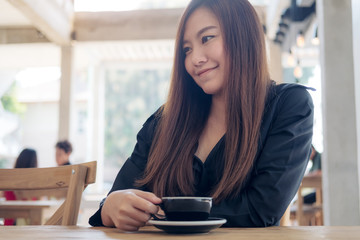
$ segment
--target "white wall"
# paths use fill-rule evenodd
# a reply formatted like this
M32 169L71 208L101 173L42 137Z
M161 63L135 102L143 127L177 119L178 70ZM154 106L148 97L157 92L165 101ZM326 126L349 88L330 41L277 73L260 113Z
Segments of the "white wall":
M38 155L39 167L47 167L56 166L55 157L55 145L57 141L58 131L58 102L41 102L39 103L26 103L27 109L21 118L21 145L24 147L30 147L35 149ZM71 134L72 138L69 139L73 146L74 150L70 158L72 163L81 162L85 161L87 152L86 149L86 127L83 132L79 132L79 125L78 112L81 111L86 110L86 102L77 102L74 107L74 111L75 113L71 123L73 131Z
M56 166L55 157L55 146L57 138L58 120L58 107L57 103L53 102L51 103L30 103L26 104L26 111L21 118L21 142L24 147L28 147L33 148L37 151L39 167L45 167Z

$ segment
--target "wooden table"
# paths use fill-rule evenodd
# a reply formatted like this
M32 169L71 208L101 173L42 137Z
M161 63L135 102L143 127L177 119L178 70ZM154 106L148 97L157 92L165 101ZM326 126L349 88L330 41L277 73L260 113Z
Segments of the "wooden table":
M79 240L84 239L121 239L125 240L144 239L148 240L171 239L190 239L237 240L288 240L315 240L320 239L335 240L347 240L360 239L360 226L314 226L292 227L247 228L222 228L214 230L208 233L202 234L173 235L165 233L151 226L141 228L139 232L129 233L125 233L113 228L107 228L101 227L93 228L74 226L67 227L65 226L0 226L0 239L75 239Z
M53 206L60 206L61 201L42 201L38 200L34 201L21 201L15 200L17 201L0 201L0 218L11 218L9 219L23 218L30 219L30 225L41 225L42 221L43 210L49 208Z

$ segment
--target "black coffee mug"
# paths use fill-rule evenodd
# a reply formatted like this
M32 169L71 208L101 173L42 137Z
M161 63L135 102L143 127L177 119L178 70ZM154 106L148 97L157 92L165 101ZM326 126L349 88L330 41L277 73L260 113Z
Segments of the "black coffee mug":
M208 219L212 205L212 197L162 197L162 202L163 203L159 204L161 208L165 214L165 219L169 221L203 221Z

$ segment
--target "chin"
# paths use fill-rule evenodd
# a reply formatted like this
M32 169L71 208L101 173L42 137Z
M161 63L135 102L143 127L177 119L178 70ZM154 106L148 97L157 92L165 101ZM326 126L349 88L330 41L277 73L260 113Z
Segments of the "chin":
M214 91L216 90L203 88L202 89L204 92L205 93L209 95L215 95L219 93L219 91Z

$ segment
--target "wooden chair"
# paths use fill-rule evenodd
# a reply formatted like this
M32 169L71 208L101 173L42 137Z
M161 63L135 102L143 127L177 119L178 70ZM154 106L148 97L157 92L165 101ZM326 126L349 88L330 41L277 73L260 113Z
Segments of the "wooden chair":
M290 205L289 205L285 212L280 220L280 221L279 225L282 226L291 226L290 213Z
M318 225L323 225L323 221L322 198L322 178L320 174L316 176L306 176L304 177L300 186L298 190L298 198L295 205L292 208L291 213L292 219L296 219L297 223L301 226ZM316 191L316 202L312 204L303 204L303 196L302 194L303 188L314 188Z
M28 168L6 169L0 169L0 190L6 191L29 190L58 190L67 188L67 192L65 200L63 203L44 225L76 225L83 190L87 185L95 182L96 174L96 161L90 162L80 164L56 167L48 168ZM0 216L6 218L12 218L12 216Z

